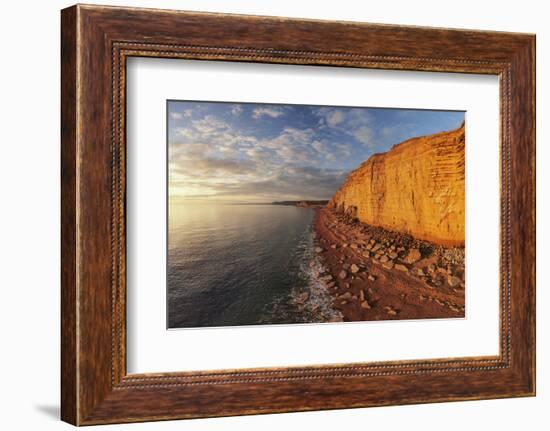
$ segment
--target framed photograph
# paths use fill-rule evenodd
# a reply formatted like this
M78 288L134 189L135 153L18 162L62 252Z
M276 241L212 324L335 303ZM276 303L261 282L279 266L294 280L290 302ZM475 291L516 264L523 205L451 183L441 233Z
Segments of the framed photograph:
M62 185L62 420L82 425L528 396L535 395L535 35L521 34L79 5L62 10Z

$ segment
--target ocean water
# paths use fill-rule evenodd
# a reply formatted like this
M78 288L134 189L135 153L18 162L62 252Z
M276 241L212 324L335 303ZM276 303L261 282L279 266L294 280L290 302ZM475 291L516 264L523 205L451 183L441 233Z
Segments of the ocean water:
M330 297L318 275L321 269L313 251L314 235L312 230L313 210L294 206L172 203L169 207L167 288L168 328L179 328L320 322L326 322L337 313L330 306ZM309 301L303 301L304 292L309 297Z

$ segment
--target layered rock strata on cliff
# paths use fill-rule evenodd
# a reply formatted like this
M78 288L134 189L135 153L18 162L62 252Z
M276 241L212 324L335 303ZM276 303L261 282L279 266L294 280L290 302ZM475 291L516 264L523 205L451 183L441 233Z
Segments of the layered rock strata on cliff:
M417 238L448 246L463 246L465 239L465 129L463 124L457 130L413 138L396 145L386 153L376 154L372 156L349 175L345 182L328 203L329 208L342 212L365 223L395 231L409 234Z

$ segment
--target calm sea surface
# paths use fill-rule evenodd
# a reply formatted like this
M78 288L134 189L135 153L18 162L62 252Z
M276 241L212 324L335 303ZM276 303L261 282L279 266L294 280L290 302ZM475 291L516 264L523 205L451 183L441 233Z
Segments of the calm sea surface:
M327 321L333 312L328 294L316 278L319 263L315 259L313 251L313 234L311 225L314 214L314 210L289 206L173 203L169 208L168 257L168 327L175 328L247 325L277 323L295 323ZM304 307L303 301L296 300L305 292L310 296L307 307L314 306L313 310Z

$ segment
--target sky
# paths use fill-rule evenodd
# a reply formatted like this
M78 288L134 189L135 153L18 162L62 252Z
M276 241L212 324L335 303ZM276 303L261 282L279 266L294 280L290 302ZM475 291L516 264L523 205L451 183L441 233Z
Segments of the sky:
M348 174L373 154L388 151L394 145L412 137L455 129L465 120L464 111L441 111L296 105L208 102L191 101L167 101L168 126L169 198L202 201L247 202L269 202L281 200L319 200L330 199L344 181Z

